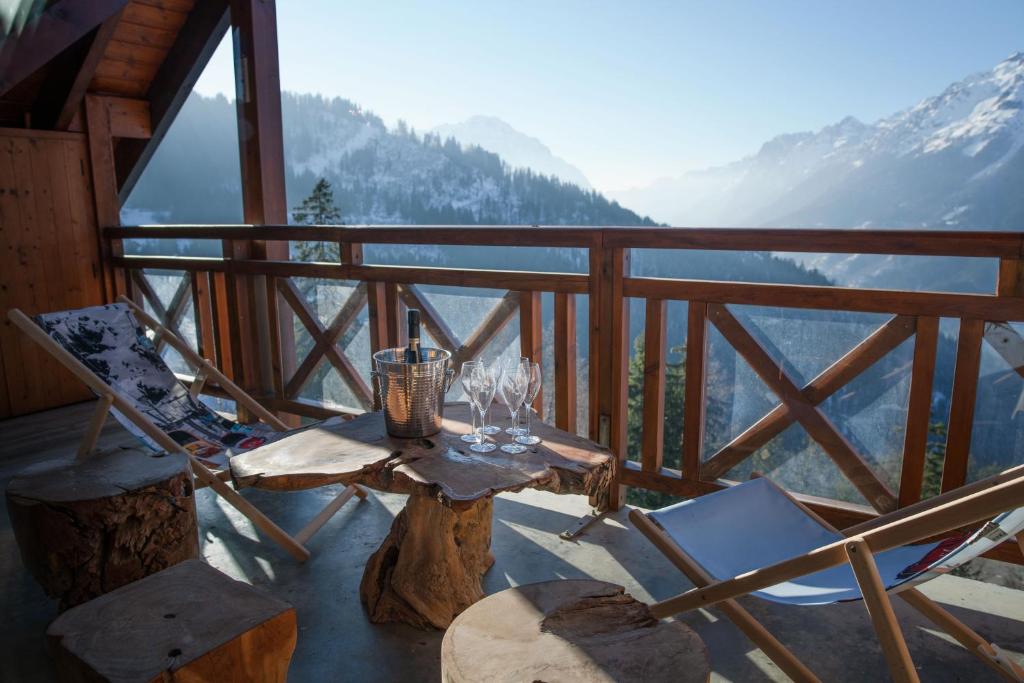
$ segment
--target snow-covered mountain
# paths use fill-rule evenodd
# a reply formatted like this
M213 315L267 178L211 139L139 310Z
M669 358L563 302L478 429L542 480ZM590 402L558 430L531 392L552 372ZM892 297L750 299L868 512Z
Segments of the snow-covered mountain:
M444 139L452 137L465 146L475 145L500 156L510 167L530 169L537 173L557 178L585 189L590 189L591 185L581 170L552 153L550 149L539 140L517 130L501 119L491 116L474 116L462 122L438 126L432 130Z
M345 99L283 92L282 101L287 194L290 206L297 206L322 176L333 186L335 199L346 223L431 224L515 224L652 225L649 221L594 191L518 166L478 146L466 146L435 133L419 134L402 124L391 130L376 115ZM240 185L234 105L223 97L209 98L194 94L188 100L129 198L126 209L158 215L166 222L239 222L241 218Z
M1024 52L1017 52L988 72L972 75L912 107L869 125L850 117L817 131L781 135L764 144L756 154L725 166L687 173L679 178L662 180L648 187L610 194L622 203L673 225L831 227L1020 228L1024 225L1024 204L1017 197L1024 172Z

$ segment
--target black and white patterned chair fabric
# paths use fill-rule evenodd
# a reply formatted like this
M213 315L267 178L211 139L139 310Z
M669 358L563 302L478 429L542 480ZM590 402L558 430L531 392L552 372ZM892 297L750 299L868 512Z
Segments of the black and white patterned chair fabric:
M47 334L84 364L119 395L132 403L160 429L212 469L224 469L230 456L256 448L284 435L263 424L243 425L223 417L201 402L193 398L163 360L152 341L126 305L119 303L40 315L33 318ZM116 410L111 411L124 427L151 448L160 450L137 426Z

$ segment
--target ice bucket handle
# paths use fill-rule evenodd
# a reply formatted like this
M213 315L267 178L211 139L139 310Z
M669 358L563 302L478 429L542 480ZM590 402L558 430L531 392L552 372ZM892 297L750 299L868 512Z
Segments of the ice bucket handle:
M448 368L445 372L445 380L443 389L443 393L447 394L451 387L454 381L455 373L454 369Z

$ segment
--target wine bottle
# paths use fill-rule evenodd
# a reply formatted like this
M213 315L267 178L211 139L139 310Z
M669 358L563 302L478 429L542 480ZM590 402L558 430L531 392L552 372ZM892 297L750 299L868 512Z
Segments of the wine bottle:
M405 363L418 363L422 361L420 349L420 312L416 309L409 309L407 318L408 322L408 345L405 351Z

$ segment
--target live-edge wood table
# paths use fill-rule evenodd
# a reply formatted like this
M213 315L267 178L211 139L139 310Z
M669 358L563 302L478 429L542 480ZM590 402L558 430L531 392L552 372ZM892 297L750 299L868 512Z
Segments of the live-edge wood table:
M231 459L231 469L236 485L288 491L334 483L363 485L377 490L410 494L405 507L395 519L386 540L367 562L359 592L372 622L399 621L426 628L446 628L458 614L483 597L481 578L495 561L490 549L493 501L495 493L534 488L555 492L589 495L603 509L612 480L612 457L605 447L534 419L532 427L542 442L515 456L497 450L485 454L475 453L459 437L470 430L470 409L466 403L447 404L441 433L422 439L399 439L386 434L383 413L368 413L347 421L331 421ZM510 439L502 433L498 441Z

